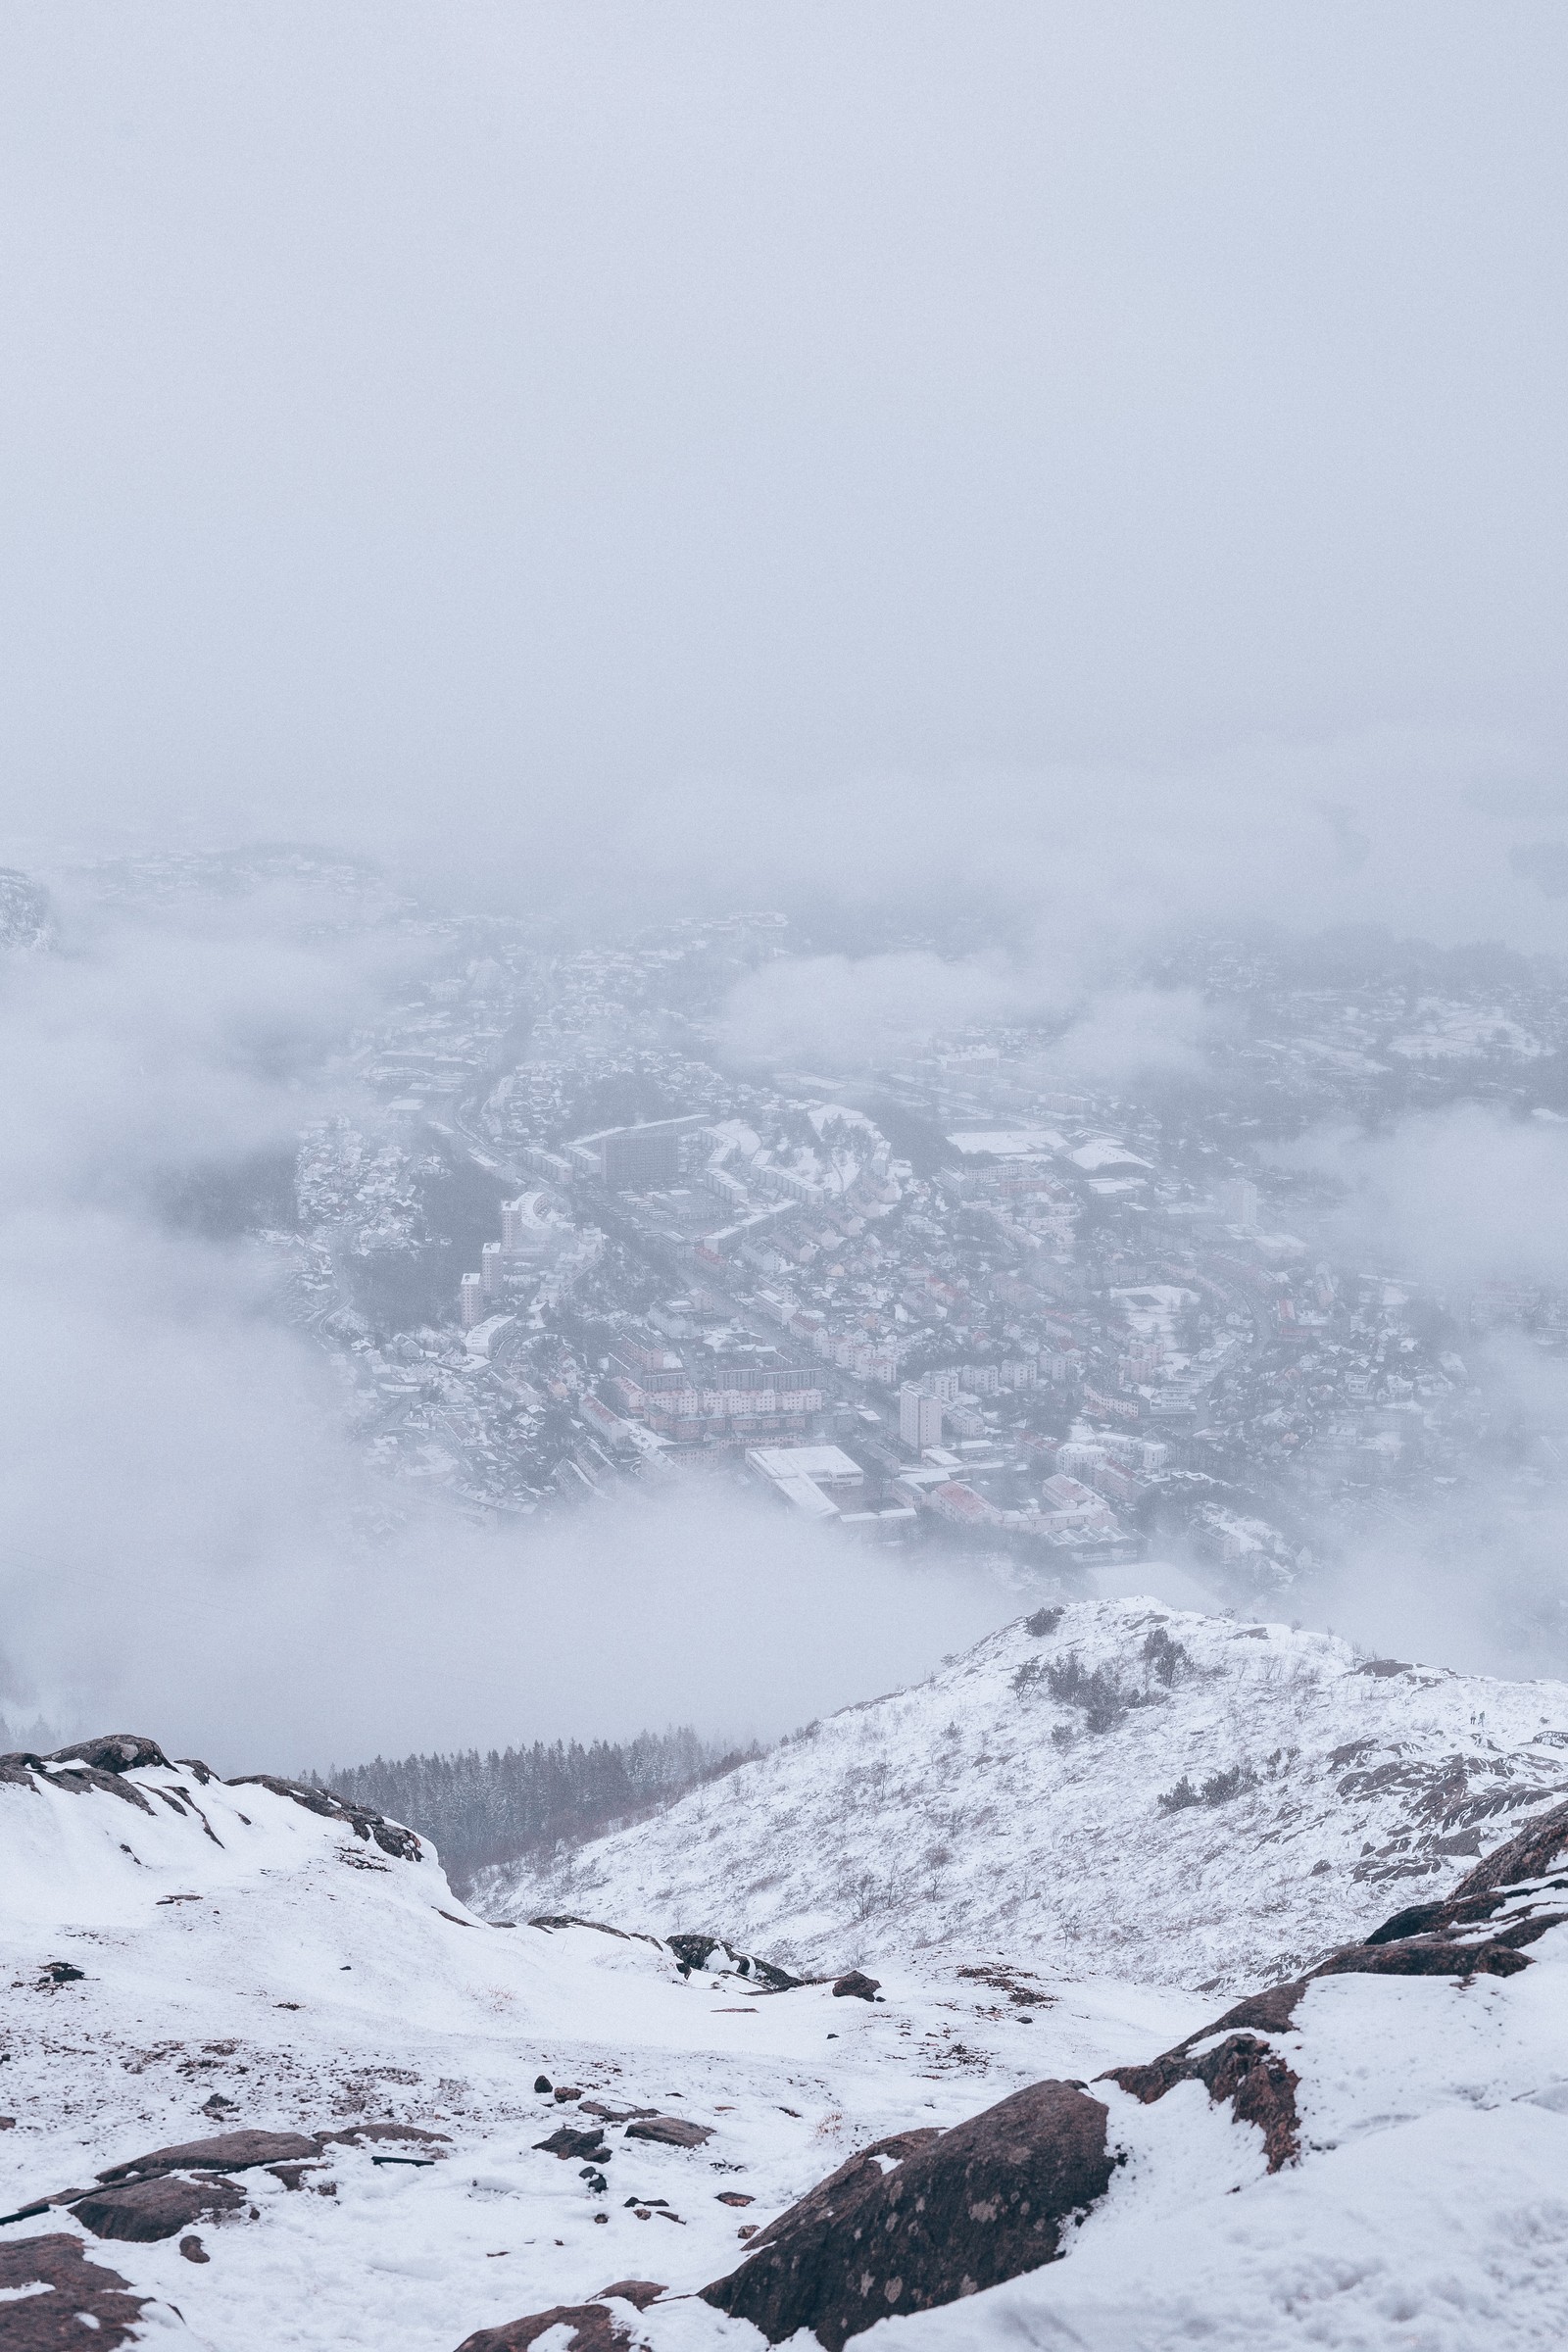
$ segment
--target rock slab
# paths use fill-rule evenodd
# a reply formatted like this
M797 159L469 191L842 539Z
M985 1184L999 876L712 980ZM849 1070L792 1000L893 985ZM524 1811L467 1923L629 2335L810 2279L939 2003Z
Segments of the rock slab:
M74 2202L70 2209L74 2217L100 2238L148 2243L170 2239L201 2220L220 2221L245 2204L244 2193L220 2173L195 2180L172 2175L96 2190Z
M134 2293L119 2274L87 2259L79 2238L61 2231L0 2245L0 2295L5 2298L0 2328L7 2352L78 2352L89 2341L102 2352L111 2352L133 2340L133 2330L149 2298Z
M1051 2080L1021 2090L944 2133L908 2133L860 2152L769 2228L737 2272L702 2290L703 2299L732 2317L749 2321L775 2344L808 2328L830 2352L887 2316L940 2307L1030 2271L1057 2257L1066 2224L1102 2197L1111 2177L1106 2106L1075 2084Z

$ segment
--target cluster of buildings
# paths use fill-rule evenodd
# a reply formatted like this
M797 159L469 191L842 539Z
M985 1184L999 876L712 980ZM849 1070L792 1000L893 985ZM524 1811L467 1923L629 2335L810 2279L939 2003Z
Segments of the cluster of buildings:
M558 1307L578 1282L600 1261L606 1242L603 1232L591 1225L576 1226L548 1192L539 1188L502 1203L500 1238L482 1244L480 1268L461 1275L458 1318L469 1350L488 1354L495 1342L523 1315L536 1327L545 1313Z
M1071 1565L1152 1544L1189 1550L1235 1579L1273 1584L1513 1445L1472 1341L1498 1322L1568 1353L1568 1314L1556 1294L1500 1287L1435 1301L1393 1272L1342 1262L1308 1178L1287 1176L1256 1143L1332 1112L1440 1100L1462 1054L1492 1054L1490 1084L1544 1066L1552 1007L1525 979L1445 972L1429 987L1301 982L1280 956L1224 944L1156 977L1247 1008L1216 1040L1210 1093L1143 1101L1051 1086L1040 1035L1000 1025L832 1083L796 1070L739 1074L704 1053L704 1025L741 974L781 946L778 917L742 916L570 955L491 925L358 1051L357 1072L383 1102L380 1120L315 1131L302 1148L298 1190L310 1318L348 1352L368 1443L409 1475L440 1478L487 1508L547 1508L658 1474L733 1474L819 1524L882 1542L974 1544ZM479 1186L494 1224L457 1281L449 1202ZM414 1273L440 1263L443 1287L427 1307Z

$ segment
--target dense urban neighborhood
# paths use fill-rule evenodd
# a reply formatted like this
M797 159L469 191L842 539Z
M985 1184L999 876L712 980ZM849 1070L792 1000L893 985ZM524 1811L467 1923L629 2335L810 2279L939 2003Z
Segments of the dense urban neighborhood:
M1488 1279L1435 1289L1347 1219L1347 1182L1315 1140L1466 1102L1504 1119L1549 1125L1568 1114L1564 996L1556 967L1493 949L1444 952L1380 936L1182 940L1126 976L1135 1026L1179 1004L1198 1021L1199 1048L1106 1088L1054 1052L1062 1018L920 1032L868 1058L852 1038L827 1071L775 1065L738 1040L725 1008L759 974L812 955L814 941L777 911L692 919L612 945L584 945L516 920L427 912L307 852L262 858L336 901L335 921L396 935L415 974L398 1003L332 1059L333 1111L308 1125L291 1171L264 1171L243 1221L278 1274L287 1315L316 1335L342 1372L349 1424L395 1493L443 1492L475 1515L557 1513L677 1479L748 1486L835 1544L947 1547L1012 1563L1070 1592L1083 1570L1159 1552L1191 1560L1239 1600L1281 1593L1371 1535L1419 1543L1428 1504L1441 1497L1449 1525L1525 1531L1564 1476L1550 1414L1534 1412L1530 1383L1496 1375L1499 1344L1528 1364L1568 1350L1568 1306L1559 1291ZM97 880L129 898L215 884L170 860Z

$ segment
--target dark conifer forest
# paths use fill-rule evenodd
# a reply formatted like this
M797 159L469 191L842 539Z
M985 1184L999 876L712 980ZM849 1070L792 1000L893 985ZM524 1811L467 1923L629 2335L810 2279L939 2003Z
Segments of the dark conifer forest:
M722 1747L680 1726L662 1734L644 1732L628 1742L542 1743L497 1751L416 1755L305 1775L309 1781L406 1824L432 1840L452 1881L469 1886L478 1873L495 1865L546 1856L562 1845L573 1845L628 1823L762 1751Z

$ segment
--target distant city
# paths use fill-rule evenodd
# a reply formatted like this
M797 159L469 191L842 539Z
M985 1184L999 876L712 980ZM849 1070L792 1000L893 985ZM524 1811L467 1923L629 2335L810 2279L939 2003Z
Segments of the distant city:
M737 1061L720 1014L740 978L810 944L778 912L690 920L620 946L556 946L519 923L429 917L393 906L375 918L418 930L430 973L375 1030L349 1043L338 1077L361 1105L311 1128L293 1170L293 1220L259 1220L292 1305L344 1366L351 1426L386 1472L481 1514L547 1515L685 1476L735 1480L839 1543L950 1548L1013 1560L1056 1580L1156 1550L1195 1561L1242 1600L1277 1595L1369 1537L1411 1539L1441 1494L1450 1538L1472 1515L1528 1519L1565 1475L1556 1439L1479 1361L1499 1329L1548 1357L1568 1349L1568 1302L1553 1290L1496 1284L1434 1296L1402 1265L1344 1254L1333 1177L1291 1164L1290 1142L1329 1120L1366 1125L1467 1099L1552 1120L1568 1113L1562 975L1496 949L1447 953L1370 937L1321 943L1193 940L1141 971L1140 986L1195 990L1218 1014L1202 1071L1108 1090L1054 1079L1046 1028L980 1026L825 1074Z

